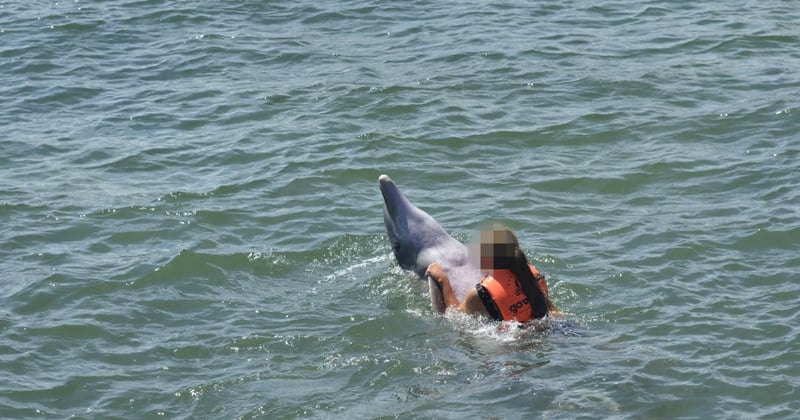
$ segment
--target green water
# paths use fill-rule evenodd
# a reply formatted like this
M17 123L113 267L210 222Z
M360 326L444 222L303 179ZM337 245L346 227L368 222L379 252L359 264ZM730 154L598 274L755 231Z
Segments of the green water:
M800 110L800 9L795 2L525 2L465 4L461 2L0 2L0 418L43 418L796 418L800 412L800 296ZM552 298L568 315L533 328L493 324L464 316L432 314L425 286L397 266L385 236L377 177L389 173L408 197L462 241L488 220L512 226L532 260L548 278Z

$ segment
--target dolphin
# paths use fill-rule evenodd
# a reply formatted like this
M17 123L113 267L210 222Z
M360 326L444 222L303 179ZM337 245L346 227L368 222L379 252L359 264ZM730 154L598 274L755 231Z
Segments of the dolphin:
M379 183L384 202L383 213L386 230L394 254L401 268L413 271L423 280L427 267L434 262L439 263L448 275L454 292L459 301L463 301L468 291L478 283L482 276L476 260L469 258L467 246L448 234L440 224L431 216L411 203L388 175L380 175ZM445 309L443 295L437 283L432 278L427 278L433 309L442 314Z

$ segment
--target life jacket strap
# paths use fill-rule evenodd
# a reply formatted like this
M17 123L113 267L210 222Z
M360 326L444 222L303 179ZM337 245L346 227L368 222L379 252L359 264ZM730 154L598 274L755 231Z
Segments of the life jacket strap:
M493 320L499 321L503 321L504 319L495 301L491 296L487 290L481 284L477 284L475 287L478 295L482 302L486 308L489 315Z

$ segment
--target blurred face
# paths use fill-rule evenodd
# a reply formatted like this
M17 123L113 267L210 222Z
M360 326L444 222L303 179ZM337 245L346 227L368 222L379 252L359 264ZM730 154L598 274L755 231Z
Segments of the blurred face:
M516 247L516 242L510 232L503 230L484 230L480 232L480 243L471 243L468 248L470 256L479 260L479 265L482 270L489 270L495 268L509 268L513 263Z

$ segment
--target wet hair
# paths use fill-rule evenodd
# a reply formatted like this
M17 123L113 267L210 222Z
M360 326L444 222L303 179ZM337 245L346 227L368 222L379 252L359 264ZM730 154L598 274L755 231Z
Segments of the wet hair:
M529 262L525 254L520 247L518 239L514 233L508 228L500 225L495 225L489 230L482 230L480 234L480 243L481 257L491 257L492 268L510 270L517 278L521 287L532 306L533 318L543 318L554 306L537 285L543 276L534 276L529 266Z

